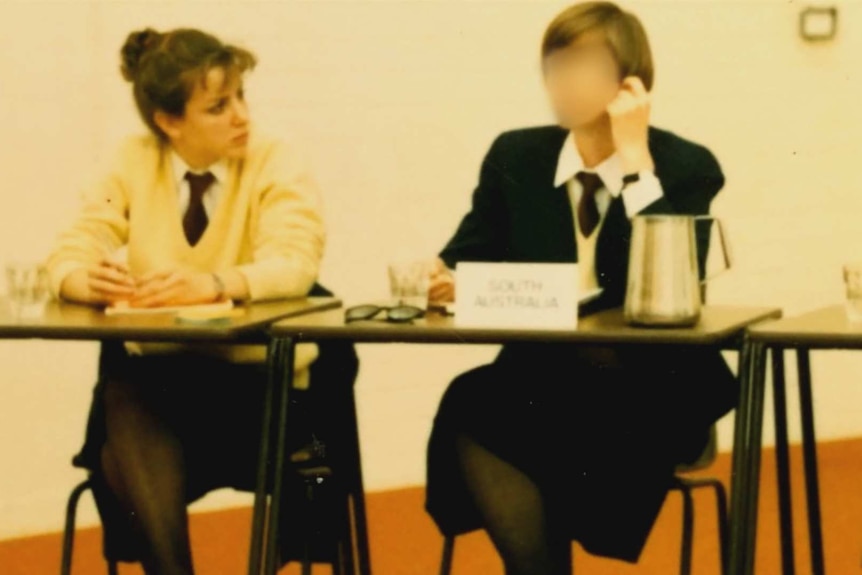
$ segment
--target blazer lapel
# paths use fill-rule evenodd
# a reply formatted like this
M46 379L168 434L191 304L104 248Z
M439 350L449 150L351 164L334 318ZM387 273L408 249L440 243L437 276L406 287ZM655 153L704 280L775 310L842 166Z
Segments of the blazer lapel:
M577 261L577 246L573 210L566 183L559 186L554 185L558 161L561 148L564 143L567 132L561 130L549 142L546 153L541 156L546 159L541 164L541 183L536 195L541 198L540 205L543 211L539 228L546 239L545 245L549 261L566 263Z
M510 210L514 235L512 244L518 252L517 260L559 263L576 261L576 244L572 208L566 185L555 186L554 181L559 153L566 133L561 131L534 142L527 150L523 171L517 173L515 185L519 192L512 195L513 203Z
M548 237L546 242L551 249L551 257L554 262L577 262L577 247L572 206L566 184L555 188L551 182L548 189L542 190L542 195L548 200L542 203L546 208L544 232Z

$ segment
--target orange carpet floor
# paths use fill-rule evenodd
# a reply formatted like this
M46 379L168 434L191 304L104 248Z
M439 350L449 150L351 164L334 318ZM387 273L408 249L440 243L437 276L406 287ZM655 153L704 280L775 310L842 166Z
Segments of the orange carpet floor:
M424 490L418 487L368 494L367 501L373 570L376 575L429 575L438 571L442 539L423 509ZM862 438L821 444L819 448L826 565L829 574L862 573L862 442ZM197 575L239 575L246 570L251 512L249 507L222 511L192 514L191 528ZM575 547L575 572L584 575L672 574L678 571L681 509L678 495L672 495L665 506L639 563L633 565L591 556ZM59 573L60 533L44 535L0 542L0 575L34 575ZM778 529L773 451L766 451L764 458L758 533L757 573L779 574ZM694 572L700 575L718 575L718 542L715 527L715 506L709 493L702 493L696 499ZM484 533L479 532L457 539L454 574L502 574L501 563ZM74 575L106 574L100 551L100 531L96 528L79 530L75 547ZM792 449L794 502L797 524L801 526L805 518L800 449ZM802 575L810 573L806 534L803 529L796 529L796 572ZM707 473L727 481L730 473L730 455L723 454ZM140 575L143 571L136 565L122 565L121 575ZM282 574L299 574L299 566L291 564L283 569ZM330 568L322 565L315 567L315 573L330 573Z

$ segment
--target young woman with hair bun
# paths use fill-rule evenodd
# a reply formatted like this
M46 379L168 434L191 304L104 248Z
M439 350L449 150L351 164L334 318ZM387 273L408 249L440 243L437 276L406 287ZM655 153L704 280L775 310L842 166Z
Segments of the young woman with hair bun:
M243 89L243 78L257 64L254 54L199 30L185 28L163 32L147 29L130 33L121 50L121 75L131 83L136 107L149 133L124 140L108 172L85 191L82 212L61 235L47 263L53 291L62 300L100 306L122 302L135 308L204 303L228 299L243 302L304 296L315 289L325 241L318 186L296 149L253 129ZM94 492L105 529L106 554L120 560L141 560L148 575L187 575L193 573L186 505L215 488L254 489L265 378L265 346L185 345L127 342L103 345L96 388L80 460L93 471ZM351 387L358 367L352 346L315 346L307 343L296 351L295 376L308 410L314 411L313 381L325 379L329 397ZM302 438L291 443L290 450L302 448ZM114 255L125 247L126 262Z

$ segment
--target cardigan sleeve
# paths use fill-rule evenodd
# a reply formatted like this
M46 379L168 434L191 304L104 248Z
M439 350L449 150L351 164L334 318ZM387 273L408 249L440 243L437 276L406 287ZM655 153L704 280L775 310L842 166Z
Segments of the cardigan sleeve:
M253 261L236 267L246 279L251 301L306 295L317 279L326 239L319 190L302 157L292 148L280 142L271 145L258 167L260 182L252 210L257 214L257 224L251 228Z
M85 188L82 194L82 208L71 225L59 234L54 247L46 262L52 294L59 298L61 284L69 274L80 268L95 264L127 243L129 230L128 211L129 203L121 176L122 152L116 159L104 177Z

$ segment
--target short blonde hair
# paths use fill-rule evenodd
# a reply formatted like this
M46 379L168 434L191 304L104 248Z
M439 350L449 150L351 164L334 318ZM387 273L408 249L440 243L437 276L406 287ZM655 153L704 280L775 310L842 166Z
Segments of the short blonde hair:
M586 33L597 31L603 33L607 44L615 58L620 70L621 77L634 76L639 77L648 91L652 88L654 80L654 68L651 50L646 33L639 19L634 15L623 10L613 2L593 1L575 4L562 12L550 23L545 33L542 44L542 59L546 58L555 51L566 48L574 43Z

